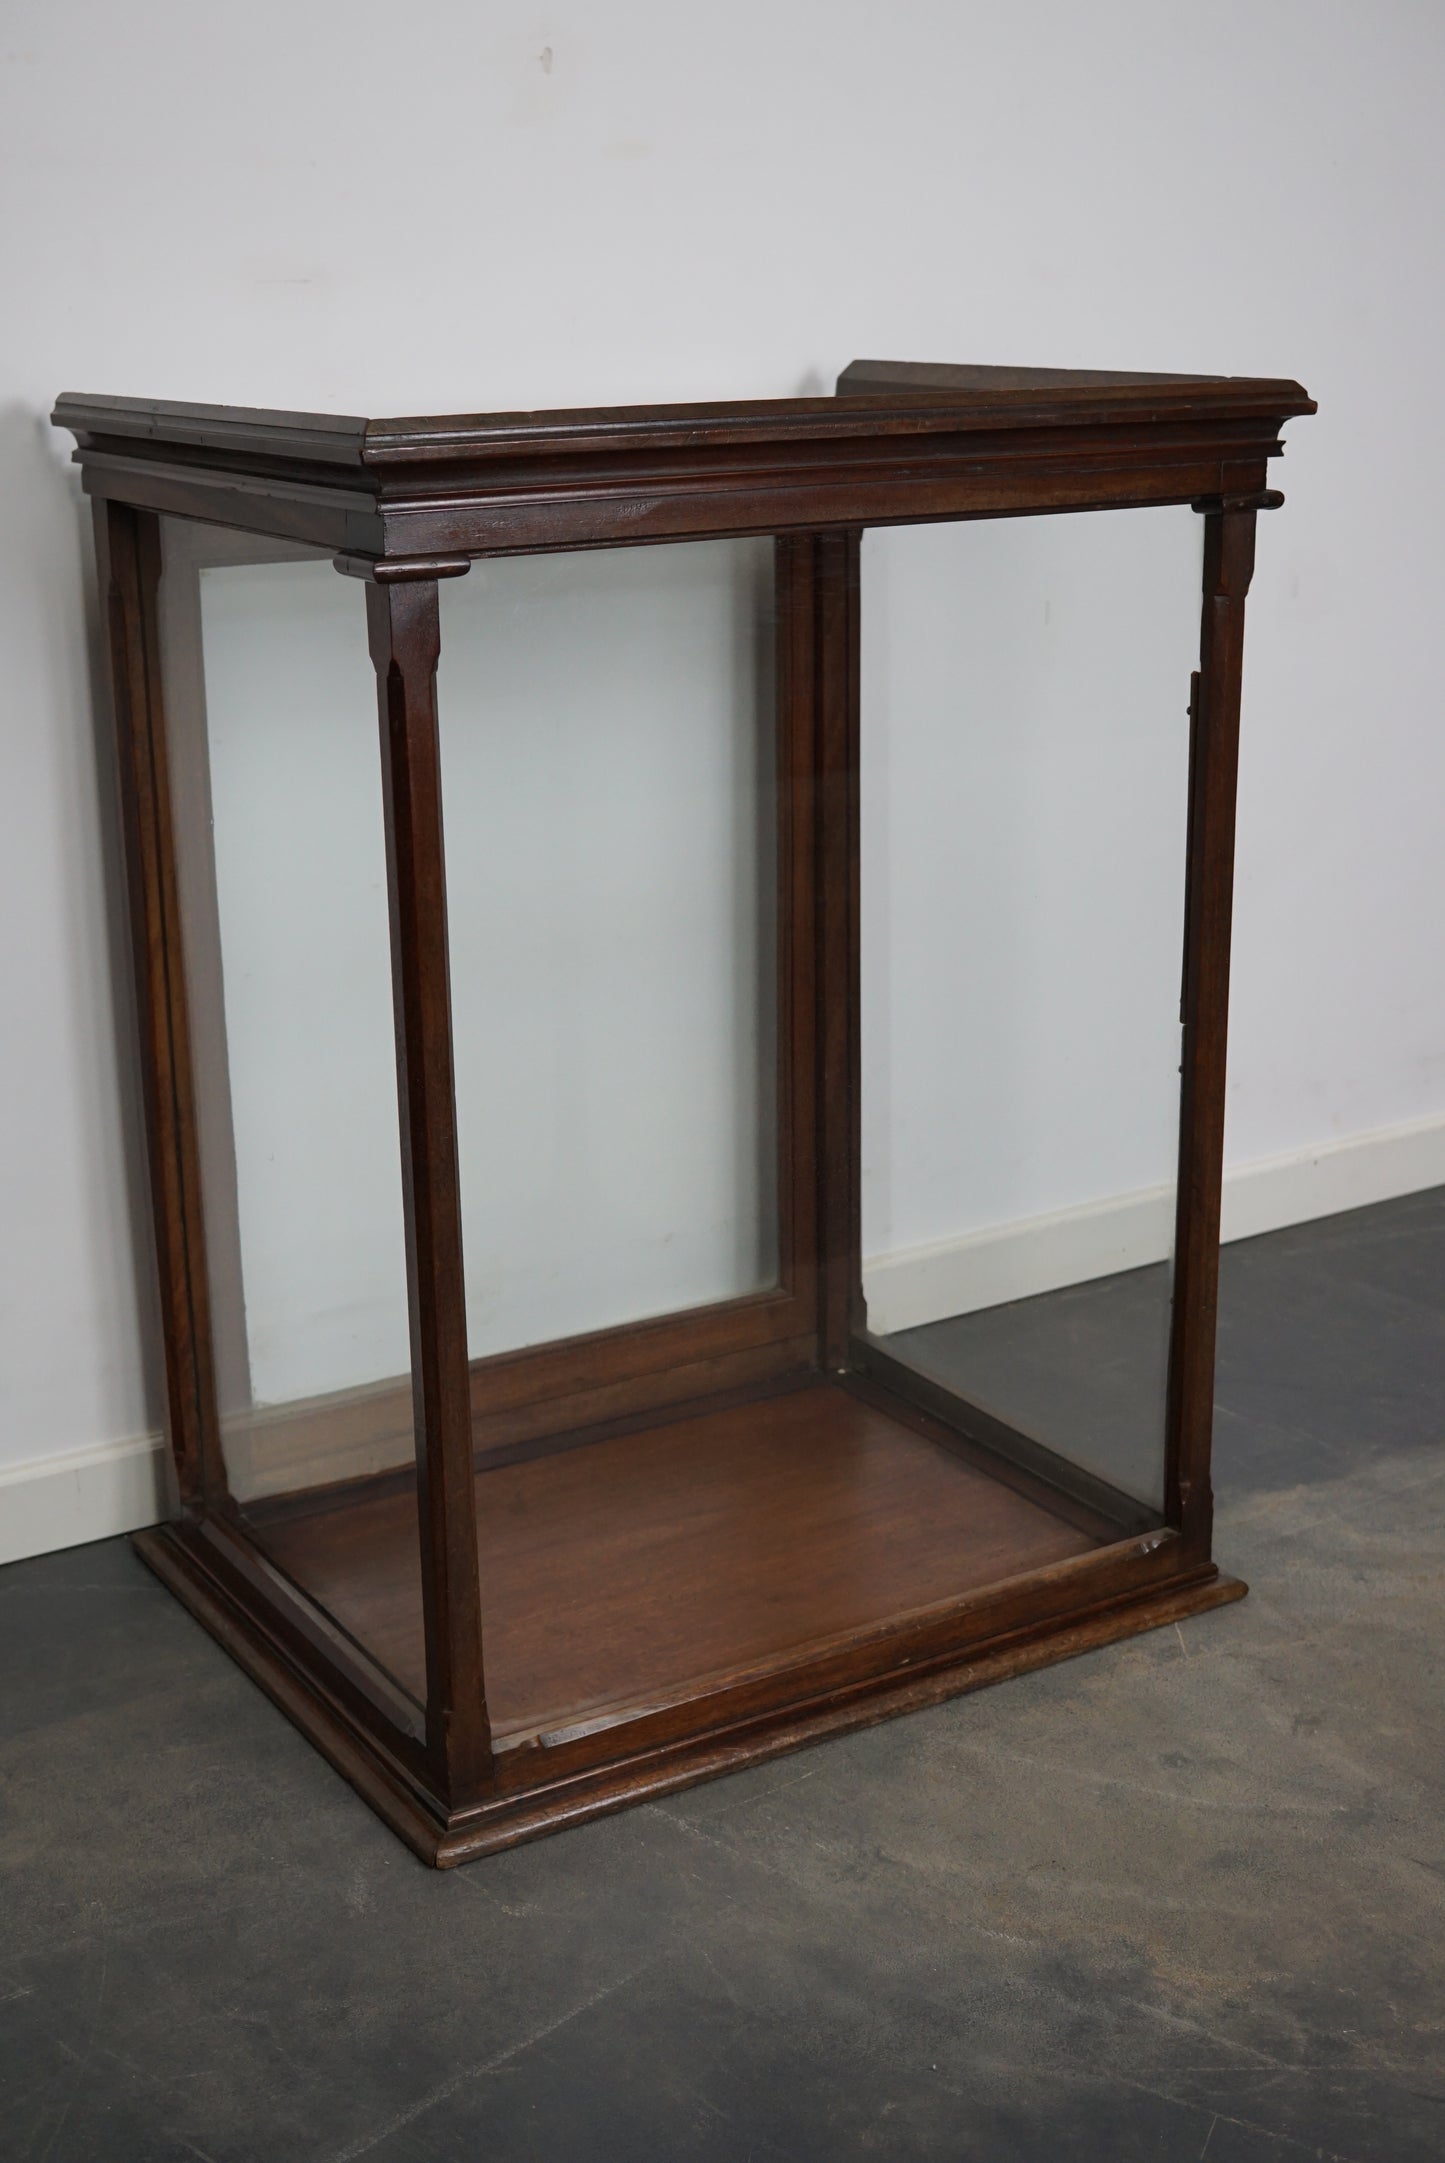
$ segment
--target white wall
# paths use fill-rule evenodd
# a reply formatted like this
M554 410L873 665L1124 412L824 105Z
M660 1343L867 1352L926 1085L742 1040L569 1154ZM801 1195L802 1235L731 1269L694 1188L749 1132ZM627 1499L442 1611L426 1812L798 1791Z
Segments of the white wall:
M1441 585L1438 214L1445 171L1445 18L1433 4L1320 5L1318 0L1002 5L737 0L721 14L643 0L549 10L435 0L402 16L369 0L253 0L244 10L157 0L139 16L88 0L9 0L1 45L0 650L4 657L0 859L5 1045L0 1081L0 1465L54 1458L146 1432L157 1421L149 1296L135 1262L134 1081L119 1054L103 841L106 785L92 734L86 545L65 454L42 417L62 386L378 413L816 391L855 354L1297 374L1322 401L1320 417L1292 426L1285 511L1262 526L1246 699L1230 1150L1236 1160L1285 1157L1414 1122L1416 1172L1429 1177L1445 1101L1445 1011L1438 954L1445 867L1437 836L1445 773L1435 629Z

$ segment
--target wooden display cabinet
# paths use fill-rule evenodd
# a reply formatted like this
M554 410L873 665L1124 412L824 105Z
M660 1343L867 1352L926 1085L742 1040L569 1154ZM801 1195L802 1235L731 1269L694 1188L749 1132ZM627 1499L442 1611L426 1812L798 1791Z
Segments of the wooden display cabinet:
M856 362L829 399L384 421L66 394L56 404L93 497L116 715L175 1488L173 1519L136 1539L145 1560L419 1855L444 1866L1238 1598L1211 1558L1210 1448L1241 641L1257 524L1284 421L1315 409L1295 382ZM1157 1490L1116 1482L1057 1436L951 1383L867 1324L860 1223L859 573L864 528L1188 505L1204 516L1202 641L1182 739L1178 1169ZM553 866L544 818L483 823L507 744L494 741L476 815L454 803L444 628L453 581L493 582L497 669L567 665L559 613L526 614L550 556L597 568L600 549L618 575L546 590L588 596L597 652L631 667L674 603L692 626L669 666L768 673L753 762L716 785L700 749L673 826L733 788L748 878L746 1030L760 1081L729 1163L760 1166L739 1272L700 1231L658 1294L662 1231L577 1265L612 1322L578 1332L545 1318L592 1311L540 1257L535 1306L507 1332L509 1249L476 1270L493 1337L470 1322L462 1231L471 1095L515 1061L510 1157L491 1120L482 1189L508 1187L513 1241L526 1241L531 1185L549 1237L567 1244L570 1194L621 1184L646 1217L649 1150L685 1183L702 1175L658 1108L669 1085L701 1122L726 1014L696 959L704 1021L678 1019L683 1049L607 1102L657 1101L614 1164L594 1110L637 1000L660 1044L685 998L659 958L627 977L628 941L706 882L687 841L672 870L630 866L659 832L645 818L590 857L559 816ZM627 880L634 932L602 939L568 995L597 1008L576 1059L538 1060L513 1032L507 985L541 995L586 927L586 879L600 898ZM554 792L605 793L617 704L599 690L593 729L539 751ZM497 861L513 866L497 914L513 974L457 946ZM348 657L331 692L315 654L362 650L362 597L381 724L367 751ZM554 869L582 894L549 946L540 928ZM545 1150L526 1139L536 1094L556 1098ZM457 1001L481 1052L458 1086ZM326 1272L362 1282L374 1307L332 1298ZM394 1254L372 1253L374 1228L395 1220ZM352 965L386 1004L351 997Z

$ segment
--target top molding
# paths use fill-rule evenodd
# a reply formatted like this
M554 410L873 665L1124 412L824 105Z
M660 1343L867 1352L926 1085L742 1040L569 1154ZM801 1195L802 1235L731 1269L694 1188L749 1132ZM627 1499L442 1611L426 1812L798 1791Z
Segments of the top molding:
M379 419L63 393L51 418L75 434L88 491L148 508L306 541L355 556L510 553L718 535L1238 497L1259 490L1285 420L1316 409L1295 381L857 361L842 372L836 398Z

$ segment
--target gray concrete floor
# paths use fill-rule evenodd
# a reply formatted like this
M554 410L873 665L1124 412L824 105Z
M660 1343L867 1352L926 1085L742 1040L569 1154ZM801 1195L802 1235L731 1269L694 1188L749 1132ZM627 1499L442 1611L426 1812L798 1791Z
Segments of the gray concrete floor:
M854 2157L1126 2163L1437 2163L1445 2153L1445 1842L1442 1838L1442 1556L1445 1540L1445 1189L1227 1251L1217 1448L1220 1559L1253 1583L1249 1600L1213 1615L443 1876L423 1871L118 1542L0 1571L0 2153L35 2163L513 2163L766 2163Z

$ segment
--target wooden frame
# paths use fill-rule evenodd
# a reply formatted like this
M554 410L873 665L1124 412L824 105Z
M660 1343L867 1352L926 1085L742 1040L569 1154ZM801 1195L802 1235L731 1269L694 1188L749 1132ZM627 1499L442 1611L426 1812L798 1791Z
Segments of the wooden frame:
M1242 625L1258 511L1281 500L1265 483L1284 421L1315 409L1293 382L853 363L830 400L385 422L67 395L56 404L94 500L116 715L177 1505L174 1521L137 1539L148 1562L420 1855L444 1865L1239 1596L1211 1559L1210 1440ZM858 541L865 526L1183 503L1206 516L1202 640L1192 711L1179 1175L1164 1512L1156 1515L906 1370L864 1327L859 1209ZM435 683L441 579L464 575L478 557L744 535L774 535L777 609L779 1281L773 1290L559 1344L469 1363L464 1305ZM224 1015L194 1011L197 961L208 940L204 866L186 840L205 816L205 762L174 755L161 666L162 517L327 553L364 587L381 738L412 1357L411 1379L354 1394L347 1432L384 1467L396 1438L414 1439L414 1474L376 1469L272 1511L230 1483L224 1428L245 1336L234 1242L227 1244ZM809 1501L835 1450L902 1516L866 1612L799 1590L796 1617L774 1635L742 1612L722 1652L687 1600L646 1581L593 1587L619 1638L700 1629L696 1670L673 1686L636 1651L570 1713L508 1707L508 1633L494 1606L518 1565L489 1532L487 1479L587 1520L604 1499L608 1440L652 1467L687 1466L706 1435L738 1507L795 1515L822 1552L839 1531ZM333 1509L386 1511L400 1483L414 1496L422 1626L419 1672L378 1659L291 1557ZM953 1585L932 1524L954 1493L979 1551L973 1576Z

